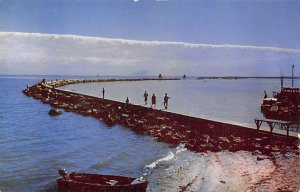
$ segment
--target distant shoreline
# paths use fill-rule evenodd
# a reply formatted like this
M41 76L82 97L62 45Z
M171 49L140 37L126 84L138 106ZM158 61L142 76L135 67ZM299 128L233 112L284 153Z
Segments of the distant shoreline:
M201 77L196 78L199 79L281 79L279 78L288 79L292 79L292 77L288 76L203 76ZM299 75L298 77L294 77L294 79L300 79Z
M34 75L36 74L30 75L24 75L16 74L18 75L6 74L0 74L0 77L9 77L28 76L47 77L59 78L61 79L64 77L70 78L73 77L77 77L81 79L94 77L92 78L100 78L98 77L105 78L119 78L123 79L134 78L157 78L157 76L155 75L144 75L139 76L135 75L131 75L125 76L127 75L122 76L118 75L117 76L109 75L52 75ZM283 79L288 80L286 79L290 80L293 78L290 76L197 76L193 75L191 76L187 75L187 79L196 79L200 80L209 79L223 79L227 80L246 79L279 79L283 77ZM182 79L183 77L182 76L174 75L165 75L162 77L169 78L178 78ZM300 76L296 76L295 75L294 80L299 80Z

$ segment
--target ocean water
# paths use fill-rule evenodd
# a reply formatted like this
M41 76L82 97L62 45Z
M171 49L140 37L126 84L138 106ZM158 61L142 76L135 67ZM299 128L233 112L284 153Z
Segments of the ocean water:
M88 77L38 76L0 76L0 191L55 191L56 187L57 169L63 167L70 171L79 171L108 174L124 175L137 177L144 176L150 181L149 191L178 191L175 184L184 181L189 175L182 175L183 179L173 175L173 167L181 167L192 159L203 162L201 166L203 177L212 178L210 169L205 170L211 159L209 155L201 156L185 150L184 146L174 146L164 143L158 142L152 137L135 134L128 129L119 125L109 128L100 121L90 117L86 117L70 112L65 112L60 116L51 118L48 114L50 106L27 96L23 95L22 91L27 84L32 85L44 78L48 80L53 79L86 78ZM162 97L166 91L170 97L169 110L208 118L229 121L244 124L251 124L254 117L260 117L259 106L265 89L269 94L274 90L279 90L279 82L275 80L188 80L184 81L164 81L97 83L70 85L63 88L93 95L100 96L102 87L106 88L106 98L124 101L127 95L132 103L143 105L143 94L146 89L149 94L156 93L158 100L157 108L162 108ZM171 181L162 185L161 181ZM210 182L206 182L205 185L212 186Z
M153 137L136 135L128 129L118 125L111 128L106 127L105 124L94 118L86 117L70 112L66 112L57 117L50 117L48 113L50 106L27 96L23 95L22 91L27 85L36 83L44 77L36 76L0 76L0 83L0 174L0 191L55 191L56 185L57 172L58 168L63 167L70 171L81 171L97 173L122 175L138 177L150 171L145 166L161 158L174 149L167 144L157 142ZM58 77L46 77L46 79L55 79Z

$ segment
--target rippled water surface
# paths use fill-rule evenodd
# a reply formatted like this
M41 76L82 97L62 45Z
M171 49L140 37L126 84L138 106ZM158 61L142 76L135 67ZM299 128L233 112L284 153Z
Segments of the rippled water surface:
M0 149L0 191L32 191L55 190L56 185L57 171L58 167L64 167L71 171L82 171L99 173L125 175L137 177L141 176L145 171L144 167L165 155L170 151L169 145L155 141L152 137L140 136L121 126L116 126L112 128L106 127L103 123L96 119L75 114L76 113L64 112L61 116L55 117L51 117L47 114L51 107L32 98L23 95L22 90L29 84L33 84L41 80L41 77L13 77L1 76L0 81Z

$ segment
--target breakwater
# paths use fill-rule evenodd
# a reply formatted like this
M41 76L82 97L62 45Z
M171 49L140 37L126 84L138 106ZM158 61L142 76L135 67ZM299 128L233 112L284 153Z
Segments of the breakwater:
M121 81L161 80L179 80L177 79L150 79L107 79L85 80L60 80L48 82L43 81L24 90L24 94L31 96L48 104L55 108L59 108L88 116L92 116L102 121L111 127L116 124L121 124L139 134L146 134L157 138L157 140L174 144L184 143L187 148L193 151L199 152L228 150L233 152L238 150L255 151L261 152L265 154L269 154L274 151L280 152L297 150L298 139L294 137L288 137L281 135L253 129L245 127L188 116L149 108L132 104L126 105L124 103L63 90L59 89L58 87L69 84L98 82Z
M105 82L109 82L126 81L150 81L173 80L180 80L180 78L125 78L117 79L113 78L115 79L81 79L59 80L51 81L47 82L43 79L41 83L43 83L46 85L54 87L59 87L70 84L84 83L88 83Z

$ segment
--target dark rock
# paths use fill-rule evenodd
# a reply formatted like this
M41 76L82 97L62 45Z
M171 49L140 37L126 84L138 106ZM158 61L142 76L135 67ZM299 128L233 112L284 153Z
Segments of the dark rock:
M51 116L57 116L62 114L62 112L56 109L49 109L51 110L47 113Z
M257 161L261 161L266 159L270 159L268 157L264 156L257 156Z

